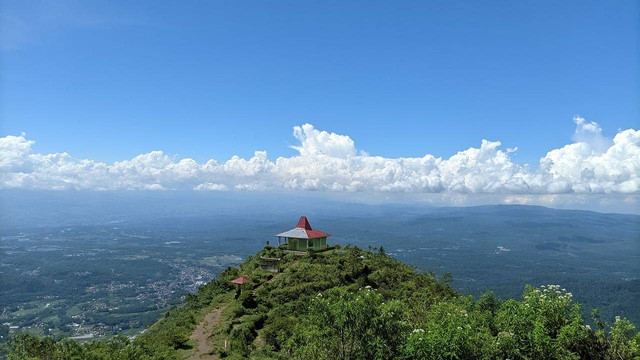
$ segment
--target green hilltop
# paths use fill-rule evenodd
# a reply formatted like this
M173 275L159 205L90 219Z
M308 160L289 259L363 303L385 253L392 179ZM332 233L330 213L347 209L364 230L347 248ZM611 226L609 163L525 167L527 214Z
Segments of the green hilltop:
M364 250L354 247L336 248L322 252L311 252L302 256L268 246L237 268L228 268L214 280L199 289L197 295L189 295L181 306L171 308L162 318L134 340L119 336L106 340L81 344L69 339L57 340L21 333L14 335L6 345L8 359L96 359L440 359L640 359L640 334L628 320L617 318L609 324L600 320L594 311L594 326L587 325L571 293L557 285L525 288L521 299L501 300L489 293L475 300L457 293L450 285L450 276L438 278L431 273L423 273L386 255L383 249ZM280 258L280 272L273 273L260 269L261 257ZM242 275L250 281L243 285L236 285L230 282Z

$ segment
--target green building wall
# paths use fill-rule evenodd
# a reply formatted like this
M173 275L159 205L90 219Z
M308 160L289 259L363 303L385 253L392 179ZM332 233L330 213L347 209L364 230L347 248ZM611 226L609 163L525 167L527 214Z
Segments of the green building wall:
M320 237L322 238L304 239L292 238L288 238L289 249L297 251L307 251L309 242L313 250L321 250L327 248L326 237Z
M289 238L288 240L289 248L290 250L301 251L307 251L307 240L305 239Z
M322 237L320 238L311 239L313 242L313 249L316 250L321 250L327 248L326 237Z

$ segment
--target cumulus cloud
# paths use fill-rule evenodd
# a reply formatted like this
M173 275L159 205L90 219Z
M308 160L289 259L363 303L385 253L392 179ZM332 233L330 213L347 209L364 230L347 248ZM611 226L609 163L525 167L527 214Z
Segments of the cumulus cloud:
M573 136L573 140L576 142L586 143L590 145L593 151L600 152L606 151L607 148L611 146L611 139L607 138L602 135L602 130L598 123L594 122L587 122L582 116L577 115L572 119L576 125L576 129Z
M316 130L312 124L305 124L301 126L295 126L293 136L301 142L300 146L290 146L299 152L301 156L311 156L323 154L331 157L344 158L356 155L355 143L349 136L332 133Z
M370 155L356 148L355 143L349 136L319 130L310 124L294 127L293 135L300 143L293 147L299 154L289 157L280 157L272 162L265 151L256 151L250 159L234 156L223 163L212 159L203 163L188 158L176 160L160 151L154 151L111 164L83 159L75 159L66 153L40 154L33 151L34 140L27 139L25 134L0 138L0 188L116 190L120 189L151 190L190 189L201 191L232 191L283 190L348 192L471 194L507 194L510 202L523 202L527 194L547 195L564 194L630 194L635 197L640 191L640 131L632 129L621 131L612 139L605 138L599 125L575 116L576 130L573 143L550 151L541 159L536 170L513 162L510 156L518 148L502 150L500 141L482 140L479 146L463 150L448 158L437 157L427 154L421 157L405 158L388 158Z

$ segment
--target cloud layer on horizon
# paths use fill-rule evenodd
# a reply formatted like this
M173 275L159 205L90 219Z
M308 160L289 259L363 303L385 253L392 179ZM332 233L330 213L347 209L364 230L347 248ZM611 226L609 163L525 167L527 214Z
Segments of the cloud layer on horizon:
M293 134L300 144L291 148L298 150L298 155L269 160L265 151L256 151L253 157L246 159L234 156L223 163L213 159L201 164L190 158L175 160L161 151L154 151L111 164L85 159L75 159L66 153L41 154L33 152L32 147L35 142L24 135L0 137L0 189L99 190L142 189L146 190L189 189L202 191L285 190L348 192L395 192L461 194L640 194L640 130L629 129L618 132L613 139L604 138L600 125L575 116L576 130L573 137L574 142L558 149L551 150L541 159L536 171L512 161L510 155L512 149L502 150L500 141L482 140L480 147L463 150L446 159L428 154L422 157L408 158L388 158L370 155L356 148L355 143L349 136L319 130L310 124L294 127Z

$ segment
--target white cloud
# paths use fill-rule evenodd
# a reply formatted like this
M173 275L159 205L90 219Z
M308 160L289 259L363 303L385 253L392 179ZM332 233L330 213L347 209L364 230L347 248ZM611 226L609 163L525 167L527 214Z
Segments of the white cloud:
M208 183L203 183L193 187L194 190L203 191L228 191L229 189L226 185L222 184Z
M332 157L343 158L356 155L355 143L349 136L332 133L315 129L313 125L307 123L301 126L294 126L294 137L301 142L301 146L292 146L292 148L297 150L302 156L312 156L322 154Z
M606 151L606 150L611 144L611 139L607 138L602 135L602 130L598 123L594 122L587 122L582 116L577 115L572 119L576 124L576 129L573 136L573 140L576 142L586 143L590 145L593 151L600 152Z
M111 164L89 160L76 160L66 153L42 154L33 152L34 141L27 139L25 134L0 138L0 188L113 190L122 189L164 190L169 189L190 189L204 191L298 190L303 191L403 193L431 193L450 194L457 198L466 194L487 194L510 195L504 201L515 203L527 202L526 194L544 195L553 200L553 194L630 194L634 196L640 192L640 131L632 129L621 131L611 140L604 137L598 124L576 116L575 142L549 152L542 158L536 171L512 161L510 156L516 149L501 150L501 142L483 140L478 148L468 148L446 159L428 154L418 158L387 158L369 155L357 149L353 140L348 136L316 130L310 123L294 127L293 135L301 143L293 148L299 151L297 155L269 160L265 151L256 151L249 160L235 156L222 163L212 159L202 164L188 158L175 160L160 151L154 151Z
M555 192L598 193L637 193L640 189L640 131L629 129L620 132L614 137L612 145L603 151L596 149L590 142L580 142L567 145L561 148L550 151L540 161L540 172L546 175L547 185L559 189Z

